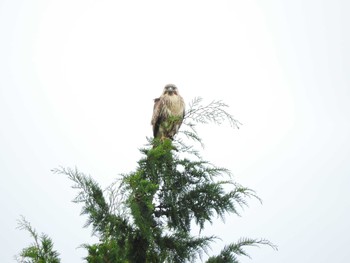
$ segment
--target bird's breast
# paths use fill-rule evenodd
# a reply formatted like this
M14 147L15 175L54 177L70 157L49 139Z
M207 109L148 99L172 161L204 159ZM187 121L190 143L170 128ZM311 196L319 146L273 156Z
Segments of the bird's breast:
M174 95L172 96L167 96L167 98L165 102L167 109L169 115L178 116L182 116L184 107L182 98L178 96Z

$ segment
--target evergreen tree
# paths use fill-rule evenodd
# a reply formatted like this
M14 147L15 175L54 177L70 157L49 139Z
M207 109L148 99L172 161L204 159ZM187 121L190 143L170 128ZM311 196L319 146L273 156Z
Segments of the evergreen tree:
M194 262L203 252L207 253L210 243L219 237L213 236L192 235L191 228L195 225L202 231L207 222L212 223L215 217L223 218L226 213L239 215L239 208L247 205L247 200L252 197L259 199L253 190L242 186L232 180L230 173L227 169L216 166L202 159L198 151L184 142L186 137L202 143L196 129L196 124L212 122L220 124L226 120L232 125L238 127L238 122L229 114L225 110L226 105L219 101L215 101L205 106L201 106L201 99L195 99L190 105L184 119L186 129L182 131L183 139L161 141L156 139L149 139L148 145L140 150L143 156L139 161L135 171L125 175L119 180L103 191L97 182L75 169L63 168L57 169L53 172L67 175L74 183L73 187L79 191L73 202L82 203L82 214L87 215L88 220L85 226L92 226L93 232L99 238L99 242L91 245L87 244L83 245L89 251L85 261L92 263L127 263ZM206 263L230 263L238 262L237 256L243 255L248 256L243 247L249 246L268 245L275 248L269 241L262 239L253 239L245 238L224 247L220 254L209 258Z

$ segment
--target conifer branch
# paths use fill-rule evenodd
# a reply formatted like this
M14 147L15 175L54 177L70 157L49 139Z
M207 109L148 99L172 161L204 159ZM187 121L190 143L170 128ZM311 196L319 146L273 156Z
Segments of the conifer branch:
M189 104L184 116L183 123L185 128L180 130L179 133L185 135L186 138L199 143L204 147L202 140L199 136L197 130L197 124L204 124L213 123L219 125L223 124L224 122L228 122L231 127L239 129L241 123L230 114L226 109L229 106L220 100L214 100L209 103L205 105L202 104L203 99L200 97L195 97Z
M214 241L217 237L213 236L203 237L191 237L188 233L184 232L176 232L176 233L168 235L163 236L160 243L164 245L162 248L166 251L167 255L167 260L170 262L184 262L188 261L193 262L197 258L197 254L202 255L202 251L207 253L210 243Z
M265 245L269 246L277 251L277 247L269 241L265 239L259 239L241 238L237 243L233 243L229 245L224 247L224 248L220 253L219 255L210 257L206 262L207 263L239 263L237 256L242 256L240 255L246 256L250 258L249 254L245 251L244 247L249 246L253 246L258 247L261 245Z
M20 254L15 256L16 261L20 263L38 263L42 262L49 263L60 263L59 253L53 249L53 243L51 239L45 234L38 235L36 231L26 219L22 215L21 218L18 222L18 229L28 231L34 240L34 243L28 247L23 249Z
M201 97L196 97L189 103L189 108L186 112L184 118L185 124L189 125L190 127L194 125L194 123L199 123L206 124L211 122L219 125L226 121L233 127L238 128L241 123L237 120L229 113L224 109L228 108L228 105L224 103L220 100L218 101L214 100L209 103L210 104L204 105L201 104L203 100Z
M114 203L112 208L107 202L100 187L92 178L81 173L77 169L65 168L61 167L62 168L51 170L55 173L67 175L69 179L76 183L71 187L79 190L78 194L73 200L74 203L82 203L83 205L81 213L83 215L87 215L88 217L87 221L84 227L92 226L93 234L104 238L106 235L112 235L121 236L120 238L125 238L123 231L130 228L130 227L126 219L119 214L112 213L116 208L116 204Z

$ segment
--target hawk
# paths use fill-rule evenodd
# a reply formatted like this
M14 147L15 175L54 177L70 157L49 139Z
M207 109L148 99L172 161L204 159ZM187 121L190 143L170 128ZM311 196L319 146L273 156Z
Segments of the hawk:
M177 88L174 84L169 84L164 87L162 95L158 98L154 99L154 103L153 114L151 123L153 127L153 134L154 138L160 138L162 141L166 138L173 139L174 135L178 132L183 120L185 112L185 104L183 98L181 97Z

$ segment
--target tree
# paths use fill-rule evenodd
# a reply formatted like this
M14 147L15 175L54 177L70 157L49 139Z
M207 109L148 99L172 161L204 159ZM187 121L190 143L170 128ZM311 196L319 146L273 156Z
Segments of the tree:
M202 144L196 129L196 124L212 122L220 124L224 121L228 121L232 126L238 127L239 122L224 110L228 106L220 101L214 101L204 106L200 105L202 100L198 98L192 101L185 116L184 123L186 128L182 131L183 139L169 140L148 139L148 145L140 150L143 156L139 161L135 171L124 175L104 191L94 179L84 174L75 169L65 168L54 169L53 172L65 175L74 182L73 188L77 189L78 193L73 202L82 204L82 214L87 215L88 220L85 226L92 226L93 234L99 238L99 242L91 245L85 244L88 254L85 260L90 263L115 262L155 263L159 262L193 262L205 252L213 241L219 237L214 236L192 235L191 230L194 224L203 231L206 222L212 223L216 216L223 218L226 213L239 215L239 208L247 205L247 200L252 197L260 200L253 190L242 186L232 180L230 172L224 168L216 166L202 159L198 151L185 143L186 139L191 139ZM225 246L219 255L209 257L207 263L232 262L238 262L237 256L243 255L248 256L244 249L245 246L268 245L275 248L273 244L266 240L244 238L235 243Z

